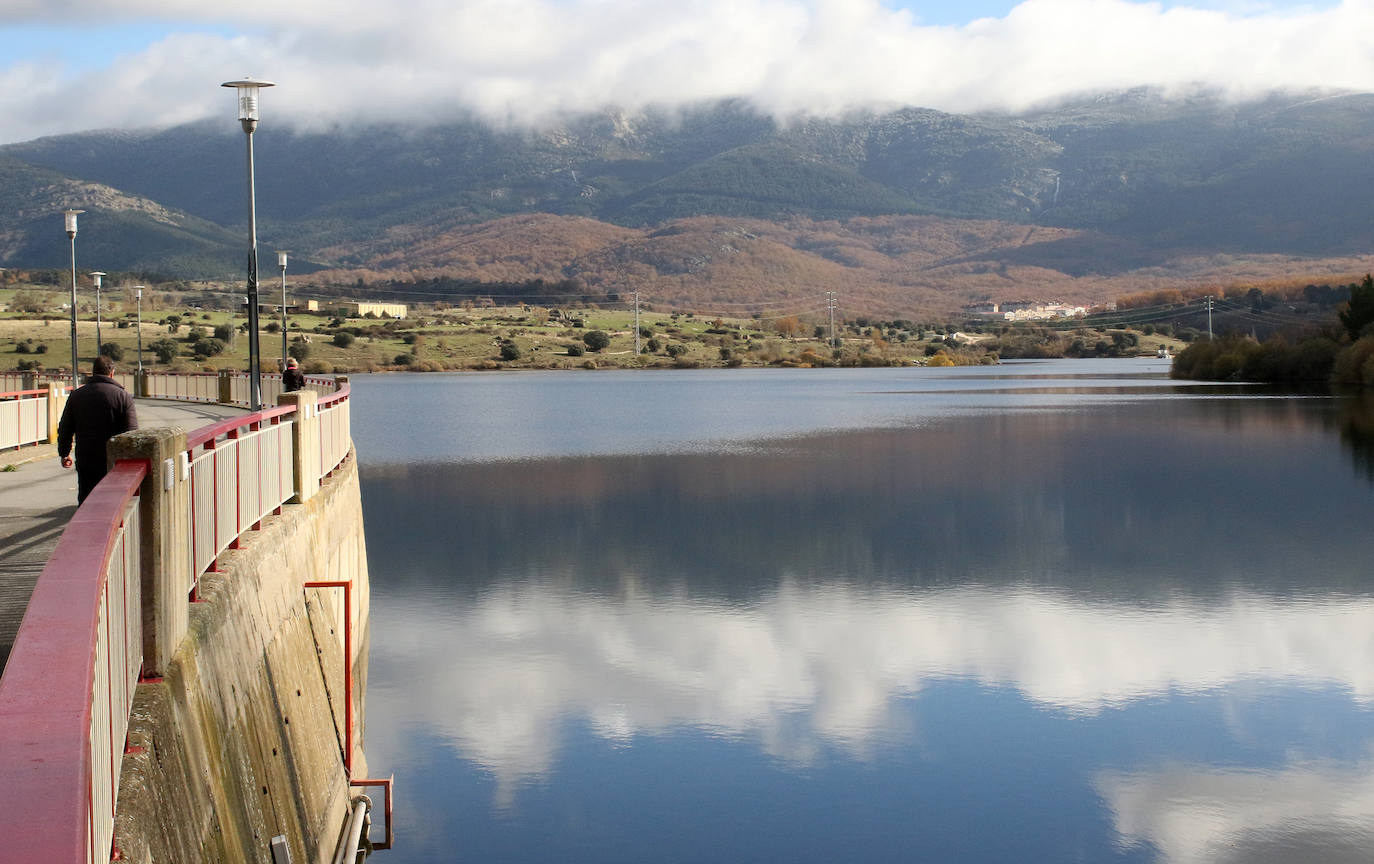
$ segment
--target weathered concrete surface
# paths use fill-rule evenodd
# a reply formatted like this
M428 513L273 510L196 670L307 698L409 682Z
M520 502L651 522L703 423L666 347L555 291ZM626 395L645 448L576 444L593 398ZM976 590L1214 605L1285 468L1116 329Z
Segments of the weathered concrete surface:
M271 862L270 838L285 834L296 863L332 861L350 795L343 757L343 622L341 590L303 588L306 581L352 580L354 717L362 718L367 664L369 592L356 462L350 457L308 502L288 505L221 560L222 571L201 577L199 602L191 606L187 637L172 657L164 681L138 685L128 743L139 751L125 756L116 821L116 844L125 860L144 862ZM354 777L367 776L362 754L362 723L357 720L354 735Z

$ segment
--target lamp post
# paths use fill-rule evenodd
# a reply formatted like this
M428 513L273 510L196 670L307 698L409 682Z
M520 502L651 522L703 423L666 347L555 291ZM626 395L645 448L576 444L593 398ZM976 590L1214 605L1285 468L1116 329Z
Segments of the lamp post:
M143 372L142 349L141 326L141 305L143 289L144 286L140 285L135 288L136 292L137 306L137 340L138 362L138 373L141 379Z
M86 211L77 209L67 209L64 214L65 218L65 230L70 241L71 255L70 333L71 339L72 383L73 390L79 386L79 367L77 337L77 302L75 240L78 229L78 214Z
M101 324L102 323L101 306L101 298L102 276L109 275L102 271L92 271L90 274L93 280L96 294L96 304L97 324L96 335L97 349L96 353L99 355L103 344Z
M249 232L249 246L247 284L250 381L250 410L257 412L261 409L261 375L259 351L259 309L257 242L256 228L253 135L259 119L258 94L261 88L275 86L272 82L250 79L226 82L221 86L236 88L238 98L238 118L246 136Z
M282 351L281 368L285 369L288 356L287 311L286 312L287 300L286 269L290 250L276 250L277 262L281 273L282 283L281 311Z

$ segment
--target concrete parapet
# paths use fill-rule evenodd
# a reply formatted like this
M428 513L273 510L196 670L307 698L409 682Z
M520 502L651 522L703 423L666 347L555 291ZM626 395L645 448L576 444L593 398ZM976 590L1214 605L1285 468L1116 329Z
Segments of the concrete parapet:
M138 685L121 779L115 837L124 860L273 863L270 838L284 834L296 864L330 864L352 793L344 763L344 674L353 676L354 717L362 718L367 670L369 596L356 461L349 459L307 503L283 507L281 516L268 518L244 547L224 553L220 570L201 576L200 601L191 607L188 633L161 680ZM338 592L305 588L307 582L348 580L355 601L346 619ZM363 724L357 720L354 737L354 776L367 776L361 751ZM344 628L352 628L352 657L344 657Z
M226 370L219 370L218 375L218 402L221 404L234 404L233 389L233 382L232 373Z
M48 397L47 403L48 409L48 443L55 444L57 440L59 422L66 403L66 389L64 384L47 383ZM25 389L38 389L35 387L29 387L26 379Z
M189 485L186 464L187 433L177 427L162 427L123 433L112 438L107 448L107 458L111 467L116 459L146 460L150 468L140 488L140 570L142 575L144 676L161 676L186 633L188 592L191 583L190 564Z
M319 396L314 392L305 389L279 394L278 405L292 405L296 407L295 420L293 427L293 466L294 486L297 504L308 501L319 488L320 468L320 435L317 405Z

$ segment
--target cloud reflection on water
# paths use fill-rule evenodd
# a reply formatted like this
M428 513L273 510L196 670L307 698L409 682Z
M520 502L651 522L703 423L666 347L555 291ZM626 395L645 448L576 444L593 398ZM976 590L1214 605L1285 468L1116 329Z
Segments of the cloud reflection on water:
M412 606L375 611L387 632L426 633L423 640L388 639L372 645L376 679L398 681L399 671L431 686L412 689L403 708L407 724L419 724L496 777L501 800L508 803L521 783L546 778L557 762L562 723L577 717L604 740L626 742L687 726L751 740L780 760L805 765L822 746L839 748L863 761L879 743L910 745L915 734L893 706L941 679L971 679L987 687L1013 688L1043 710L1084 718L1137 703L1253 683L1337 689L1365 709L1374 703L1374 598L1297 602L1243 595L1202 603L1184 598L1155 604L1088 603L1060 592L1028 589L956 589L906 592L788 584L748 605L644 597L608 598L545 585L501 586L458 611ZM372 722L391 723L392 698L373 689ZM1110 798L1129 810L1128 780L1112 780ZM401 754L378 754L382 762L397 760Z
M1374 756L1370 756L1353 765L1328 761L1302 761L1275 771L1212 770L1188 766L1171 766L1157 771L1126 774L1106 774L1099 779L1098 788L1111 807L1124 844L1149 843L1158 849L1163 860L1173 864L1229 864L1233 862L1367 862L1374 844Z

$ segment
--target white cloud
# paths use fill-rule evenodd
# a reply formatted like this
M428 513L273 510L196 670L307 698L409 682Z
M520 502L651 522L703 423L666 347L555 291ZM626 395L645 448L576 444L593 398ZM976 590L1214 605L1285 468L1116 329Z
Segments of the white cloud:
M956 111L1024 108L1071 93L1140 85L1174 88L1200 83L1240 96L1282 86L1374 89L1374 47L1364 36L1374 28L1374 1L1351 0L1328 9L1257 12L1245 6L1228 11L1117 0L1026 0L1003 18L983 18L962 27L922 26L913 14L868 0L417 0L401 3L252 0L236 7L231 22L212 3L71 1L61 4L8 5L0 21L26 23L77 20L98 26L143 19L185 22L158 43L125 51L110 45L111 66L66 78L22 60L3 68L0 101L4 140L97 127L146 125L231 113L231 98L214 90L221 81L251 72L281 85L263 97L264 122L405 121L447 118L467 109L499 121L535 122L563 111L741 97L777 114L831 114L858 107L914 104ZM253 32L232 38L188 31L252 22Z

